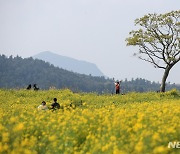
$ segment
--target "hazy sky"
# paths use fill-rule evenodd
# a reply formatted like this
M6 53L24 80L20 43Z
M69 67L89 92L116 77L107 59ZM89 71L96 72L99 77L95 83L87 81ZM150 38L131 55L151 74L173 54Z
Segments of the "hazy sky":
M135 51L138 51L138 48L132 47L127 47L125 40L128 36L129 31L137 29L134 25L134 20L148 13L164 13L180 9L180 0L0 0L0 54L28 57L43 51L51 51L55 53L77 59L91 62L96 64L101 71L108 77L115 77L115 79L128 79L140 77L153 81L160 81L164 70L156 69L150 64L132 56ZM180 61L171 71L167 81L174 83L180 83Z

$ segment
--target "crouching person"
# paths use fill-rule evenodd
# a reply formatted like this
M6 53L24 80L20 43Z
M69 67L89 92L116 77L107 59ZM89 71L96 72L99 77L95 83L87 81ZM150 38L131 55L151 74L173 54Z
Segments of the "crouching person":
M51 104L50 110L51 109L53 110L60 109L60 105L57 101L57 98L52 99L55 101Z
M44 100L41 105L38 106L38 110L48 110L48 106L47 108L46 103Z

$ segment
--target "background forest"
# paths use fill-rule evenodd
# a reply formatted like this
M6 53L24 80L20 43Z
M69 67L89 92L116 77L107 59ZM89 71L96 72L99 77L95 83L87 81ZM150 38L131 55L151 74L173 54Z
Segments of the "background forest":
M75 92L86 92L109 93L114 93L114 83L113 79L107 78L103 76L99 77L95 77L91 75L85 75L76 73L62 69L44 61L31 58L22 58L18 56L14 57L8 57L4 55L0 55L0 88L26 88L30 84L37 84L40 89L47 89L51 88L62 89L66 88L70 89ZM121 89L121 93L126 93L132 91L142 92L149 91L159 91L160 83L153 82L140 78L135 79L131 79L131 81L126 80L122 80ZM180 90L180 85L173 84L167 83L165 88L168 90L175 88Z

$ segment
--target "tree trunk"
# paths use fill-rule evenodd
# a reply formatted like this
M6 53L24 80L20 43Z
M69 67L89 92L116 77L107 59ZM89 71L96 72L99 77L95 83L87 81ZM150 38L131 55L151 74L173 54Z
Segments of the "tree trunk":
M169 74L169 72L172 67L173 66L167 66L164 73L161 84L160 91L161 92L165 92L166 80Z

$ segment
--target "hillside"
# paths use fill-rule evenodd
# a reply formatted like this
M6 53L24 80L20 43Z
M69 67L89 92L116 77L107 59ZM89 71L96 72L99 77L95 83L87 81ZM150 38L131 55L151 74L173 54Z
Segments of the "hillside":
M0 87L3 88L24 88L29 84L35 84L35 83L42 89L49 89L50 87L61 88L68 88L74 91L95 92L103 92L101 91L110 89L112 82L111 80L108 80L103 77L94 77L71 72L54 66L54 65L48 63L41 60L35 60L32 58L26 58L24 59L18 56L13 58L12 56L8 58L6 56L2 55L1 57L0 55Z
M93 76L104 76L103 74L98 68L95 64L89 62L83 61L82 61L68 57L59 55L48 51L44 51L46 52L42 52L34 56L33 57L33 58L43 60L50 63L51 64L55 65L53 66L59 66L57 67L61 68L78 73L83 74L89 75L90 73Z
M87 92L110 93L114 93L114 83L112 79L107 79L103 77L94 77L90 75L84 75L76 73L71 72L60 68L48 63L41 60L30 58L26 58L24 59L18 56L16 57L7 57L4 55L0 55L0 88L26 88L30 84L37 84L41 89L58 88L56 89L68 88L76 92ZM121 86L121 92L126 93L132 91L142 92L149 91L155 91L159 90L160 84L158 83L148 81L144 79L139 78L137 79L132 79L131 81L123 80ZM167 90L175 88L180 90L180 85L171 84L167 84Z

